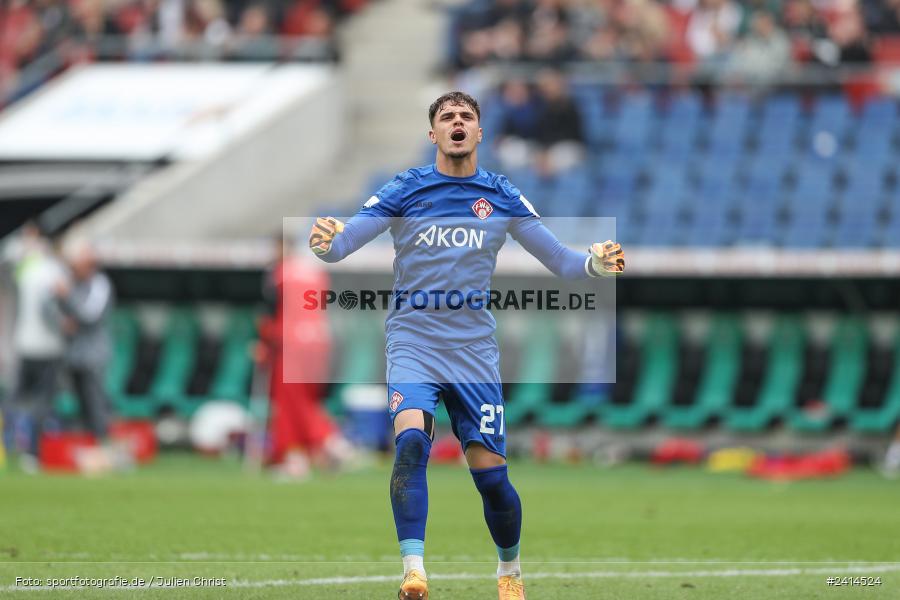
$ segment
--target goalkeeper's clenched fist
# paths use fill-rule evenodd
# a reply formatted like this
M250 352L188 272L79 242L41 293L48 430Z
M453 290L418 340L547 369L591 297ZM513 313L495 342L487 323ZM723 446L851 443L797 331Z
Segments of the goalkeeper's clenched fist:
M322 255L326 254L330 251L332 242L335 236L343 231L345 223L333 217L319 217L313 225L310 233L309 242L310 247L313 252L318 255Z
M619 244L609 240L602 243L596 243L591 246L591 267L594 272L601 276L608 276L615 275L624 271L625 265L624 252Z

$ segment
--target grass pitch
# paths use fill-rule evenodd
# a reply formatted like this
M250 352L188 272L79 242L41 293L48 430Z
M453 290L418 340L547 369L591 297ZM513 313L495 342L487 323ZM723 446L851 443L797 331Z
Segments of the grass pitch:
M401 571L388 496L389 464L333 478L319 476L304 484L278 484L263 476L245 476L237 463L170 454L138 472L92 480L63 476L28 476L11 470L0 477L0 597L33 597L15 578L100 578L142 578L146 582L225 578L225 587L84 588L77 584L37 593L81 598L214 599L297 598L395 599ZM542 465L513 461L510 475L524 502L523 563L529 599L713 599L900 598L900 483L860 469L838 480L779 484L751 480L738 475L712 475L697 469L658 470L638 464L605 470L590 466ZM464 467L433 466L429 469L430 511L425 552L433 599L495 599L495 554L481 514L480 499ZM880 586L827 585L828 577L854 577L857 584L880 580Z

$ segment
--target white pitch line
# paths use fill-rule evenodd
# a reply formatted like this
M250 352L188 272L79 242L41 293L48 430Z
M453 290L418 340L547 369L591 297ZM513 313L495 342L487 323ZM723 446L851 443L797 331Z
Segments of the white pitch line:
M624 571L560 572L545 572L525 573L525 580L540 579L584 578L591 579L622 578L627 579L658 578L697 578L776 577L810 575L820 575L839 576L900 572L900 563L862 566L858 565L837 566L826 568L737 569L686 571ZM299 579L280 579L253 581L237 580L228 583L228 588L247 588L292 587L397 582L400 578L398 574L388 575ZM493 574L473 573L439 574L431 573L430 578L435 581L486 580L495 578ZM27 587L8 585L0 587L0 591L61 591L84 590L87 588L77 586L55 587L41 586ZM184 587L166 586L132 587L125 586L107 589L130 590L184 589Z
M550 572L524 573L524 579L595 578L657 578L688 577L700 578L709 577L787 576L806 575L840 575L896 572L900 571L900 563L889 565L855 566L826 568L762 569L739 569L692 571L631 571L627 572L607 571L583 572ZM361 583L378 583L399 581L399 575L386 576L372 576L319 578L293 580L235 581L228 587L251 588L297 586L334 585ZM432 574L428 577L437 581L493 579L494 575L482 574L460 573L460 574Z

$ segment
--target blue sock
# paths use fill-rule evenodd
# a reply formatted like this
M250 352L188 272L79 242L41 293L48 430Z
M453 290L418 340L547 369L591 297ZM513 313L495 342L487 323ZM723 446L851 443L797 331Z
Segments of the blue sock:
M482 495L485 520L497 549L500 560L511 561L518 555L522 517L521 503L518 495L508 478L507 465L483 469L470 469L476 487Z
M428 497L426 469L431 447L431 439L422 429L406 429L396 437L396 456L390 484L390 496L398 539L401 543L401 555L414 554L423 555L425 532L428 508Z

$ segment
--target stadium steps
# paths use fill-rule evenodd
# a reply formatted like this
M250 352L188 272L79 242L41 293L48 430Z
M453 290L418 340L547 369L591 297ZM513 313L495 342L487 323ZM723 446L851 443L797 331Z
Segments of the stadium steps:
M737 318L731 315L720 315L715 318L705 345L707 357L693 403L689 405L669 405L664 411L661 421L664 426L676 429L696 429L708 424L712 419L721 416L733 396L740 367L741 337L741 329Z
M869 360L866 383L873 382L877 387L873 390L879 397L880 402L874 405L861 404L856 407L849 421L850 430L866 433L873 433L877 432L886 433L892 430L900 419L900 329L897 330L892 348L884 350L879 360ZM863 388L862 401L866 399L866 387ZM878 385L883 381L884 385Z
M642 366L635 385L632 401L627 404L605 404L601 410L602 421L608 427L620 429L631 429L641 427L653 416L657 415L670 400L675 381L678 362L678 333L674 316L666 314L657 314L648 319L641 345Z
M838 322L830 346L830 354L827 364L827 375L819 397L799 397L801 404L793 408L788 417L787 422L792 429L810 432L825 431L839 420L846 420L857 401L865 373L866 361L867 339L865 323L856 317L848 317ZM805 403L810 401L817 402L812 409Z
M805 333L802 324L797 317L784 315L779 318L774 327L769 344L768 359L761 388L755 403L750 406L739 406L733 405L726 411L723 423L727 429L738 431L761 431L768 427L774 420L786 414L793 403L796 389L802 373Z

